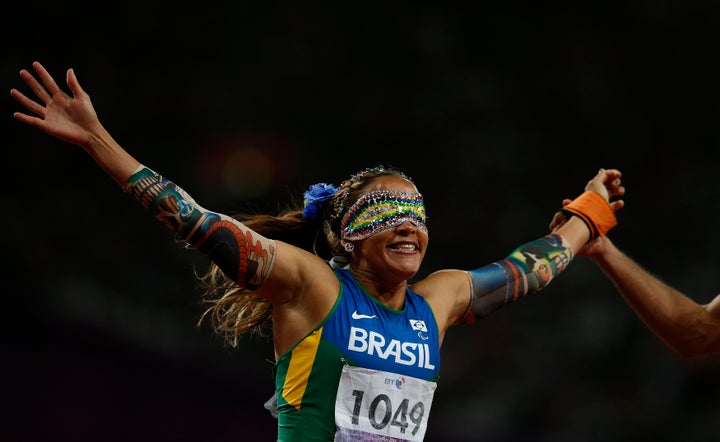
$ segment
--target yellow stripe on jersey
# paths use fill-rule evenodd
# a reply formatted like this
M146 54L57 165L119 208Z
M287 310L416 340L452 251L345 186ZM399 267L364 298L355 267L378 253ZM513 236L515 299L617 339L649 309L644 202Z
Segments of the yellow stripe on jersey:
M302 399L308 384L308 380L317 351L322 333L322 328L320 328L300 342L292 352L283 388L282 395L286 402L297 409L301 408Z

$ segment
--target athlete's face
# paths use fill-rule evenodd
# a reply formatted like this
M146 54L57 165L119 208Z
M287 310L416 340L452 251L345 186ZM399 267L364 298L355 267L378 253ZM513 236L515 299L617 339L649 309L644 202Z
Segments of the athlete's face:
M388 227L382 228L363 239L352 241L355 247L352 258L358 270L369 272L377 277L386 278L395 283L408 280L417 273L425 255L429 240L428 234L424 222L424 208L420 205L412 208L401 208L397 213L387 212L388 218L397 220ZM418 191L414 184L400 177L385 176L374 179L362 193L367 194L375 191L380 195L391 194L404 194L417 197ZM377 210L383 210L380 205Z

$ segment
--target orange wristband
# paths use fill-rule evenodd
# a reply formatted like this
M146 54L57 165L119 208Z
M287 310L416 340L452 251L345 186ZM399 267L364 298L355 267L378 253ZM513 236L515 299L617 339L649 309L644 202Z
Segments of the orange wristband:
M564 212L577 216L586 224L590 231L591 235L591 240L604 235L613 227L617 224L617 220L613 211L608 202L602 196L595 192L591 191L586 191L561 210Z

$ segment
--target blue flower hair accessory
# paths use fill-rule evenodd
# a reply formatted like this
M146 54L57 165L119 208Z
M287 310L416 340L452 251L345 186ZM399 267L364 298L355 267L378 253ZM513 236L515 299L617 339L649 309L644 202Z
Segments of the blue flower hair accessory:
M310 221L316 220L323 212L323 205L333 197L337 191L337 189L334 185L326 183L318 183L309 186L308 190L304 194L304 205L302 214L304 219Z

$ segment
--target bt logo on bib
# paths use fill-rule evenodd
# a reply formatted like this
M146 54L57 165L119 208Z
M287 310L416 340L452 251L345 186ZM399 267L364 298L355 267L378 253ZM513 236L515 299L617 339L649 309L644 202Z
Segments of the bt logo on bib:
M397 389L401 389L405 383L405 378L401 377L399 378L385 378L385 384L387 384L394 385Z

